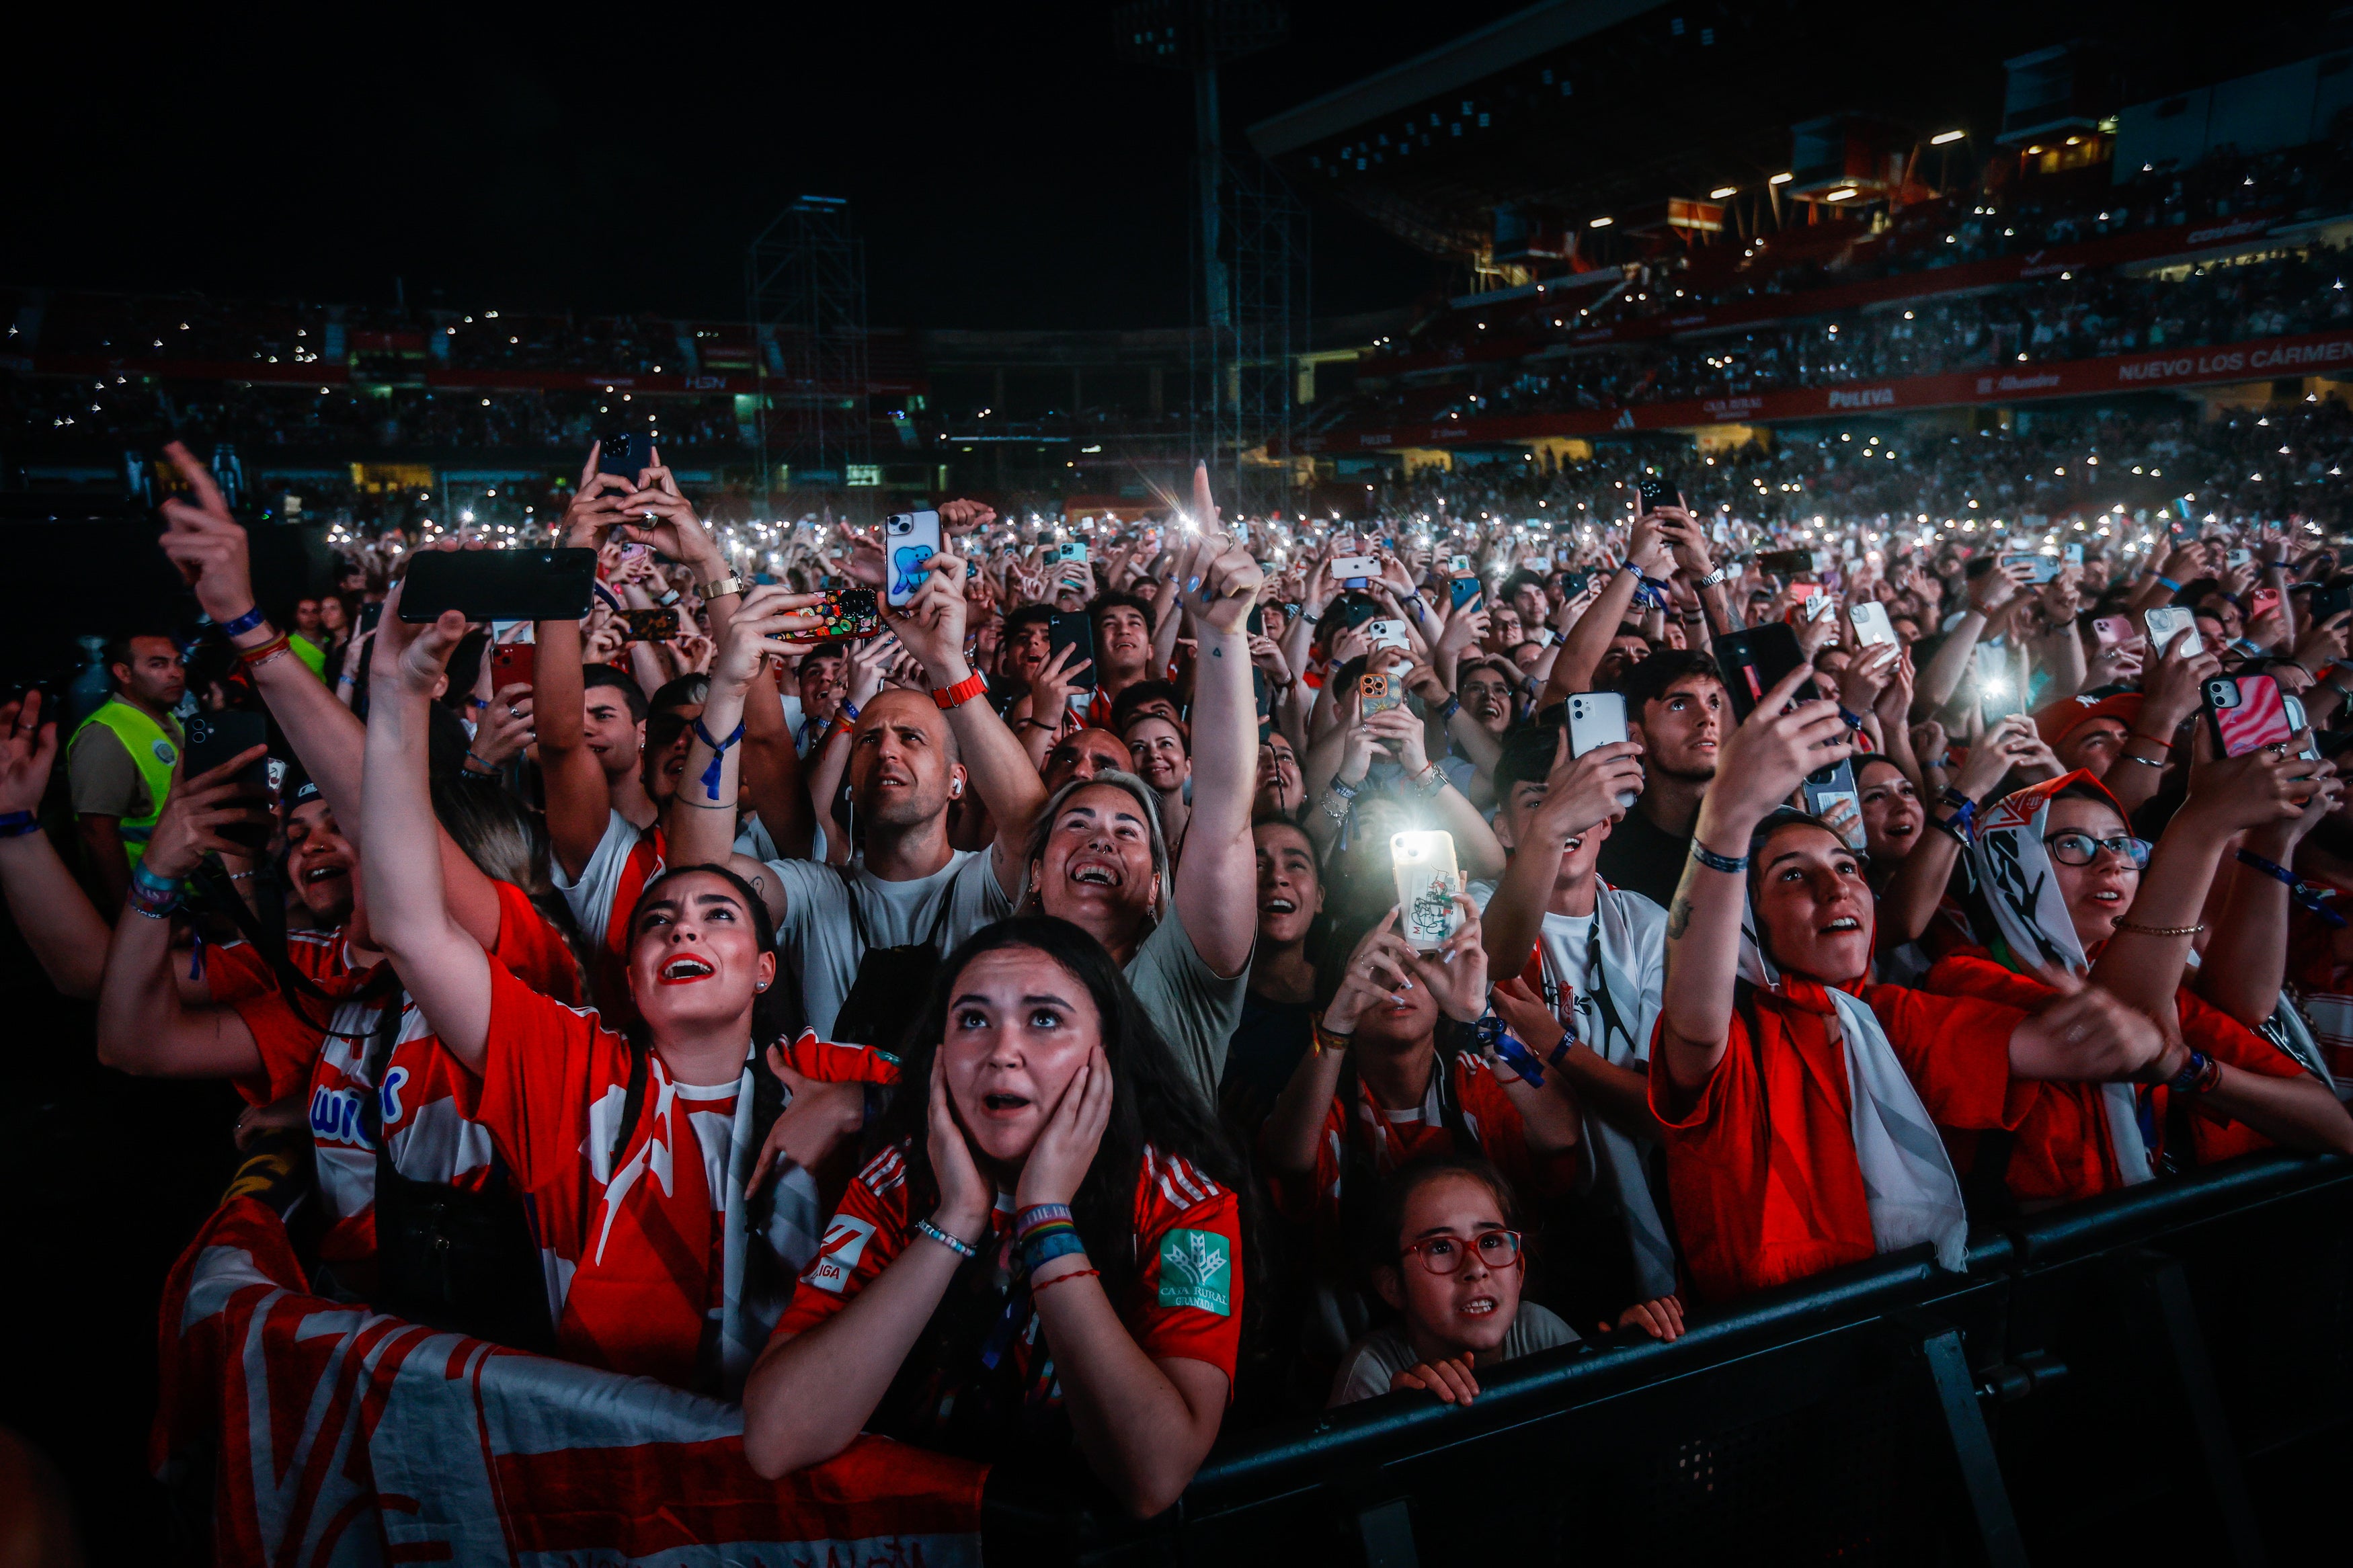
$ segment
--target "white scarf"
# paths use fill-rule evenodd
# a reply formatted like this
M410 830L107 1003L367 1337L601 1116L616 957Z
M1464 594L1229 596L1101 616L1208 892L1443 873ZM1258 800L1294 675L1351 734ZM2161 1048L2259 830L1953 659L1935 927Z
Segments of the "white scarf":
M2063 789L2088 774L2072 773L2007 795L1990 806L1968 852L1970 872L2010 954L2021 963L2042 963L2079 975L2090 967L2060 891L2044 841L2051 801ZM2128 1186L2155 1179L2152 1161L2139 1126L2135 1089L2126 1082L2100 1084L2103 1112L2121 1181Z

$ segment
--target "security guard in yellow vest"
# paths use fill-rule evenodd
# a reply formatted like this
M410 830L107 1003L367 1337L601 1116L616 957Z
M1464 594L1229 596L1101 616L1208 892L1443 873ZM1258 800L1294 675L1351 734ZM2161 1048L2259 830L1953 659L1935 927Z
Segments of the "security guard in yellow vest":
M67 748L69 778L80 837L111 908L121 900L131 868L142 855L146 837L161 815L185 739L173 711L185 690L185 676L179 648L168 636L134 635L111 642L106 654L114 695L76 730Z

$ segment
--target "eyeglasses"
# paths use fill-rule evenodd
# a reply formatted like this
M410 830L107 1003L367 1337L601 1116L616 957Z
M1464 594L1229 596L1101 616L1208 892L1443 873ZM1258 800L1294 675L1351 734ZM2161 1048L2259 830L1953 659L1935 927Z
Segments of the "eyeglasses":
M2152 849L2148 840L2126 836L2098 840L2083 832L2069 831L2048 836L2044 842L2051 858L2058 863L2072 866L2087 866L2093 863L2100 850L2106 849L2133 868L2143 868L2147 865Z
M1443 1235L1423 1237L1405 1246L1400 1256L1418 1257L1425 1269L1434 1274L1450 1275L1461 1270L1464 1260L1474 1249L1482 1266L1495 1272L1520 1265L1522 1237L1518 1231L1496 1229L1482 1231L1467 1244L1460 1237Z

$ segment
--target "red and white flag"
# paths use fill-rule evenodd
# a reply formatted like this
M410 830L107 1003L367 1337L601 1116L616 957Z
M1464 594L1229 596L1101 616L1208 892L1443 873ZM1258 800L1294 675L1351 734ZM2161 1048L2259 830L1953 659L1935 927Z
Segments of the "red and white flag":
M412 1562L527 1564L818 1563L831 1568L958 1568L980 1563L979 1518L985 1467L867 1436L828 1464L778 1482L762 1479L744 1458L741 1408L665 1385L511 1350L312 1297L278 1216L259 1200L235 1197L211 1217L167 1281L161 1320L162 1396L151 1451L159 1474L206 1449L214 1461L215 1560L301 1568Z

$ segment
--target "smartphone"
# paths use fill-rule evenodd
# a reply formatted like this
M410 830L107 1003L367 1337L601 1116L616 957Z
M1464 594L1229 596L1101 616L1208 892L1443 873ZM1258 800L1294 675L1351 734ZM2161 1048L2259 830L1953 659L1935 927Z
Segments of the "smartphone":
M866 639L879 635L883 629L875 594L870 587L834 589L814 608L828 618L823 635L833 639Z
M184 777L192 777L227 763L241 752L269 742L269 719L265 713L233 710L214 713L198 712L185 721L184 731L186 743ZM270 784L270 760L266 754L252 761L231 776L231 782L242 789L258 792L254 804L267 805ZM256 853L265 848L272 833L269 824L224 824L216 829L223 838Z
M2300 698L2283 691L2281 700L2292 734L2308 731L2310 728L2308 716ZM2318 737L2316 732L2297 754L2303 760L2319 761Z
M2185 636L2189 640L2182 647L2183 657L2194 657L2202 651L2202 642L2196 630L2194 612L2188 608L2177 606L2160 606L2146 611L2144 616L2151 660L2162 656L2176 635Z
M1572 693L1567 700L1568 736L1572 756L1580 756L1602 745L1628 741L1625 697L1616 692ZM1620 808L1631 808L1640 792L1627 792L1615 797Z
M1332 559L1329 568L1332 575L1341 580L1345 587L1355 589L1365 588L1370 581L1379 578L1381 568L1377 558L1370 556L1342 556Z
M1766 692L1794 669L1808 663L1797 641L1795 631L1786 623L1773 622L1721 636L1714 640L1713 650L1731 707L1734 725L1745 721Z
M1563 588L1565 599L1576 599L1586 593L1591 579L1591 574L1585 572L1569 572L1564 574Z
M2254 588L2250 594L2245 618L2251 623L2277 609L2282 599L2279 590L2268 587Z
M641 472L653 465L653 443L649 436L617 431L599 437L598 473L619 477L635 486Z
M2249 565L2252 561L2252 551L2244 546L2230 550L2227 556L2227 564L2232 568Z
M410 558L401 597L400 619L410 624L428 624L447 610L457 609L470 621L485 623L499 620L577 620L587 614L593 598L596 552L584 548L557 549L417 551Z
M2275 679L2263 674L2211 679L2203 685L2204 705L2217 744L2226 756L2237 757L2268 746L2287 744L2295 733Z
M1758 552L1756 563L1762 571L1787 578L1803 573L1815 573L1820 570L1819 554L1814 551L1783 550Z
M2006 646L1991 643L1978 643L1975 651L1975 668L1980 713L1987 722L2025 710L2023 697L2010 675L2010 651Z
M491 689L494 693L512 685L535 686L536 644L493 644L490 651Z
M1455 576L1450 580L1450 595L1452 607L1458 610L1478 599L1482 592L1482 583L1474 576Z
M2056 579L2060 564L2056 557L2027 552L2005 552L1998 558L1997 568L2005 569L2023 563L2029 570L2025 582L2031 584L2045 584Z
M1090 547L1084 541L1071 541L1057 544L1050 559L1057 563L1072 562L1085 563L1090 562Z
M625 608L620 613L620 618L628 628L625 640L638 642L662 641L677 637L680 634L679 612L673 605L643 608Z
M2071 542L2063 546L2061 559L2063 565L2080 567L2084 564L2084 548L2081 543Z
M2341 586L2325 586L2316 589L2309 601L2309 616L2314 624L2320 624L2353 607L2353 585Z
M1405 693L1402 679L1393 674L1366 672L1359 677L1360 710L1365 716L1402 707Z
M1654 512L1662 505L1674 504L1675 495L1663 479L1656 476L1641 476L1637 482L1637 489L1641 510L1645 513Z
M1417 951L1437 951L1450 942L1464 922L1461 909L1454 900L1462 887L1451 834L1441 830L1398 832L1390 837L1391 855L1398 898L1398 932Z
M2120 616L2103 616L2094 619L2093 626L2098 647L2104 649L2117 646L2129 640L2134 636L2128 617Z
M1859 795L1850 763L1842 760L1830 768L1810 774L1802 788L1807 811L1817 816L1826 817L1841 803L1854 808L1856 815L1846 829L1846 840L1852 848L1861 849L1866 847L1867 838L1859 812Z
M1467 554L1458 553L1451 556L1449 562L1449 569L1451 574L1457 577L1475 576L1475 571L1472 557Z
M360 634L374 632L381 622L383 605L381 601L364 604L361 608L358 627Z
M1074 648L1075 652L1064 667L1066 670L1082 660L1088 661L1087 666L1070 678L1075 689L1071 694L1072 704L1078 705L1081 689L1091 696L1097 684L1096 672L1092 662L1094 653L1091 619L1082 612L1058 611L1051 614L1049 623L1049 662L1056 651L1064 647Z
M1857 647L1888 646L1896 644L1897 639L1883 604L1873 599L1849 605L1848 616L1853 627Z
M941 549L942 536L938 511L928 510L891 515L885 519L887 602L892 608L904 607L928 576L927 563Z
M1388 647L1409 651L1412 646L1406 624L1401 620L1391 618L1377 618L1365 623L1365 629L1374 647Z

